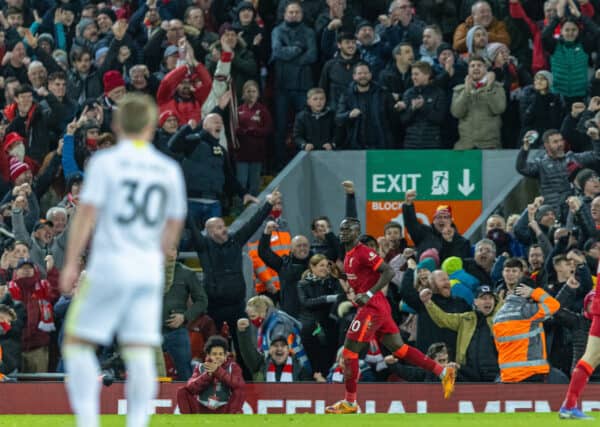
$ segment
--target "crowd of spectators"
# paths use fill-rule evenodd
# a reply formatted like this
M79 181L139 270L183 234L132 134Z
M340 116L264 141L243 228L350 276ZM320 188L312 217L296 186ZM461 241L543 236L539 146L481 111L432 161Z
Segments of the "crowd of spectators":
M458 365L460 381L563 381L583 350L582 337L589 326L588 306L600 254L600 135L599 2L595 0L417 0L241 0L144 1L2 0L0 15L0 241L0 373L61 371L60 350L64 315L73 295L60 295L57 286L72 215L77 206L88 158L116 143L110 119L124 93L136 91L154 95L161 111L154 146L180 163L188 186L189 224L180 246L168 257L163 318L165 373L184 381L191 377L188 393L196 394L207 375L238 368L226 354L233 350L246 380L342 382L343 366L338 350L355 309L341 263L344 255L328 217L313 218L311 237L290 234L280 196L275 191L244 226L230 235L222 214L258 201L262 175L279 171L297 151L359 149L482 149L519 148L515 172L539 180L541 193L522 213L501 212L488 218L484 239L472 243L460 235L452 221L462 214L440 205L428 226L416 220L416 193L408 190L403 208L405 228L393 221L377 236L363 236L363 242L378 251L397 273L385 292L406 341L440 361ZM362 381L428 380L426 373L404 366L373 342L360 362ZM246 301L242 254L246 244L255 272L256 296ZM177 249L196 250L203 272L202 278L177 261ZM344 182L348 217L357 217L352 182ZM513 346L528 346L532 360L514 360ZM516 329L529 331L527 344L511 335ZM118 360L118 351L104 349L103 359ZM529 157L531 147L543 149L542 156ZM213 361L204 364L204 343Z

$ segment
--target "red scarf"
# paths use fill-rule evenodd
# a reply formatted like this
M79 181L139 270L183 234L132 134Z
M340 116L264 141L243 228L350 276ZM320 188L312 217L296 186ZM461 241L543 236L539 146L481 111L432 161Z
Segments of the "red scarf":
M279 382L293 382L293 361L291 356L288 357L281 373L281 376ZM271 358L267 369L266 382L277 382L276 377L276 367Z
M53 311L52 306L48 300L49 296L50 283L46 280L37 280L35 283L35 288L32 294L32 299L37 300L40 313L40 321L38 324L38 329L45 332L51 332L56 330L54 322ZM13 299L17 301L23 302L22 299L21 289L15 280L9 282L8 287L10 293ZM18 279L24 281L33 279L34 281L36 276L26 279Z

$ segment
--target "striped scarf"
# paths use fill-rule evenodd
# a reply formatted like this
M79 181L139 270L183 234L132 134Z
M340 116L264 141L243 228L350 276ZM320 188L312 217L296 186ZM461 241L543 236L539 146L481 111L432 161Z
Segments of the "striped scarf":
M279 381L277 381L276 376L276 367L271 358L269 361L266 377L266 382L293 382L293 361L291 356L288 357L282 371L281 370L281 375Z
M386 364L382 353L378 344L377 340L371 340L369 344L369 349L364 361L370 364L375 365L375 371L379 372L387 368L387 364Z
M271 343L271 332L278 323L279 316L291 317L284 312L278 310L274 310L266 318L258 330L257 344L258 348L264 355L268 355L268 351ZM291 354L295 356L307 372L312 372L312 368L301 341L300 330L297 326L292 325L292 330L288 339Z

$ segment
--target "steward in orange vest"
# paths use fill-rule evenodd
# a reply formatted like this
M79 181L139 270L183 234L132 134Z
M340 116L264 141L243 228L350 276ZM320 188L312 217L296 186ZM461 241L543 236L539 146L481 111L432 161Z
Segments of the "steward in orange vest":
M493 323L493 331L495 343L498 353L501 382L520 382L536 375L547 375L550 371L550 366L547 360L545 334L542 323L560 309L560 303L541 288L533 289L524 285L518 285L515 290L515 294L508 295L502 307L495 316Z
M291 236L287 222L281 216L281 205L276 205L262 225L252 237L247 244L248 254L251 259L253 264L254 280L255 289L257 294L266 294L275 302L279 301L280 279L276 271L268 267L263 260L259 257L258 250L259 241L263 233L263 229L269 221L274 221L278 224L278 228L271 233L270 249L280 257L289 255L291 248Z

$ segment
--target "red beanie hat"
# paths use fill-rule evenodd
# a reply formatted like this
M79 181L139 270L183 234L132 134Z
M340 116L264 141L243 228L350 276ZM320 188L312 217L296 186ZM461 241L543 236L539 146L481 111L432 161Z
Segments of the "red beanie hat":
M103 76L104 95L108 95L113 89L123 86L125 86L125 82L120 72L113 70L111 70L106 72Z
M16 132L11 132L5 136L3 146L4 151L7 152L9 151L11 146L18 142L24 142L24 138L19 134Z
M170 117L175 116L174 112L171 110L165 110L167 111L163 111L159 116L158 124L160 129L164 124Z
M439 205L436 209L436 210L433 216L434 220L437 216L441 215L444 215L452 217L452 210L450 206L448 205Z
M25 163L20 161L15 157L11 157L9 162L10 174L10 179L13 183L17 180L19 176L26 172L30 170L30 167Z

